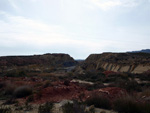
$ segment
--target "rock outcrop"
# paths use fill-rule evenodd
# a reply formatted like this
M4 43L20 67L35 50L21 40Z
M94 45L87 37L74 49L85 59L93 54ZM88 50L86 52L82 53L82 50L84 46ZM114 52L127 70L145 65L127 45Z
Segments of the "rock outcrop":
M137 73L142 73L146 71L150 70L150 54L148 53L105 53L101 54L91 54L80 67L84 70L89 71L94 71L102 69L110 71L118 72L122 72Z

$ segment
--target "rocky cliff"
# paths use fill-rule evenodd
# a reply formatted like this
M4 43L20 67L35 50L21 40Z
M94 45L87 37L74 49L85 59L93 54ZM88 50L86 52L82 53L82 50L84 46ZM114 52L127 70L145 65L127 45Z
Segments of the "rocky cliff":
M148 53L104 53L102 54L91 54L85 61L81 66L82 69L89 71L93 71L102 69L110 71L118 72L122 72L137 73L142 73L146 71L150 70L150 54Z

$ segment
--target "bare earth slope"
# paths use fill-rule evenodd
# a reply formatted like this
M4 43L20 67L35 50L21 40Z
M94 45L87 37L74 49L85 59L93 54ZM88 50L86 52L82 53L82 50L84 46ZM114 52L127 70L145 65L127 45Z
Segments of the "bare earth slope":
M123 72L138 73L142 73L146 71L150 70L150 54L148 53L104 53L102 54L91 54L85 61L82 65L81 68L87 71L91 71L98 70L102 69L102 68L109 71L119 72Z

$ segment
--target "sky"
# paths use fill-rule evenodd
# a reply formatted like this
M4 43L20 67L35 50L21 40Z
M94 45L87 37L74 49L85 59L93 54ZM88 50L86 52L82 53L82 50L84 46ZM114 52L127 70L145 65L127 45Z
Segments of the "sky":
M111 52L122 52L146 49L150 49L150 0L0 0L0 56L17 55L27 55L51 53L65 53L70 54L73 58L78 59L84 59L90 55L94 53Z

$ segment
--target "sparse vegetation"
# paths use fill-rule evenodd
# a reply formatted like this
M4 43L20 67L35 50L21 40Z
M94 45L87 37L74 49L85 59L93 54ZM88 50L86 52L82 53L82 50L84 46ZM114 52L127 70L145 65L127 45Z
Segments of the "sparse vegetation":
M62 109L63 113L86 113L85 110L85 105L82 104L76 101L72 102L74 103L69 103L69 102L63 106L62 105Z
M52 81L46 80L43 86L43 88L44 88L48 87L52 85L51 82Z
M113 103L113 109L119 112L120 113L150 113L150 103L148 102L146 102L142 103L138 101L133 97L129 96L125 97L116 99Z
M0 106L0 113L12 113L12 112L11 108L4 106Z
M16 86L15 85L11 83L7 83L6 87L4 89L4 95L13 95L13 93L16 88Z
M30 102L34 101L34 97L35 96L31 95L27 98L27 100L25 101Z
M43 105L40 105L38 109L38 113L52 113L53 103L49 102L47 102Z
M16 88L14 92L14 96L18 98L20 98L28 96L32 94L32 90L31 87L27 86L21 86L17 88Z
M68 103L62 106L63 113L95 113L95 107L110 110L109 109L115 110L119 113L150 113L150 91L148 90L150 87L150 71L140 74L123 73L117 72L107 71L103 69L96 64L92 63L94 58L93 58L89 64L80 64L81 68L79 68L80 74L75 70L71 71L72 67L63 67L64 61L59 60L59 58L55 61L57 55L51 56L47 55L43 57L36 56L35 60L28 58L31 60L23 60L23 57L17 59L15 66L10 59L6 66L0 67L0 74L2 74L2 77L0 77L0 99L3 105L12 106L16 108L4 107L4 106L0 107L0 113L10 113L14 110L28 111L35 107L31 105L34 103L45 103L37 107L38 113L51 113L56 106L54 108L52 102L58 102L64 99L71 100L76 100L72 103ZM105 54L103 60L103 61L112 62L118 62L123 65L132 60L132 59L136 59L136 54L122 54L109 55ZM135 65L135 68L141 56L143 58L145 54L140 54L138 59ZM130 55L133 57L128 61L128 56L130 59ZM113 68L108 66L104 66L107 68ZM105 110L99 112L105 113ZM146 62L146 60L142 60L142 62ZM102 56L100 54L97 58ZM74 60L71 61L75 64ZM94 62L100 62L99 60ZM149 59L149 57L146 58Z
M109 99L102 95L95 95L97 94L94 95L88 99L87 98L86 103L88 106L93 105L96 107L101 108L107 109L111 109L111 104Z

